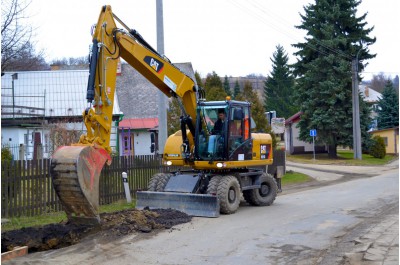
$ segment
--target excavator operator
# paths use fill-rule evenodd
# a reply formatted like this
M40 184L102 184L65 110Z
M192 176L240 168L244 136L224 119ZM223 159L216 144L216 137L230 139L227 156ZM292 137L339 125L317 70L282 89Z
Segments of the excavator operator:
M215 122L213 130L212 129L212 134L221 134L222 132L225 121L225 113L224 109L218 109L218 120Z

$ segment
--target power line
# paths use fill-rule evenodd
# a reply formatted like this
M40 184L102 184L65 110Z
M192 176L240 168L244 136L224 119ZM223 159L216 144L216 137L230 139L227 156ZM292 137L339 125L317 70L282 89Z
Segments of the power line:
M254 17L260 21L264 24L267 25L276 31L295 41L296 42L300 42L297 35L296 37L286 29L288 22L284 19L280 17L280 16L268 11L265 7L258 3L251 1L247 1L251 6L255 7L255 10L259 10L261 12L265 14L265 15L257 13L252 9L245 5L244 5L236 0L230 0L231 3L241 10L246 12L253 17ZM304 43L307 47L324 55L327 56L331 53L335 54L351 61L352 56L347 54L340 50L325 45L320 41L314 38L314 41L323 48L329 51L320 50L316 47L308 42ZM274 17L281 21L281 25L278 25L272 21L268 21L268 17ZM285 27L279 26L284 25Z

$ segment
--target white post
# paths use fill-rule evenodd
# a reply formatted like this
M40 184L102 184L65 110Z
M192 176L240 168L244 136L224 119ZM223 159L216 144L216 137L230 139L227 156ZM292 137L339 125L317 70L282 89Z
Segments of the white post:
M313 138L313 160L315 160L315 136L311 137Z
M131 203L132 201L130 193L129 185L127 177L127 173L123 171L122 176L124 187L126 198L128 203Z

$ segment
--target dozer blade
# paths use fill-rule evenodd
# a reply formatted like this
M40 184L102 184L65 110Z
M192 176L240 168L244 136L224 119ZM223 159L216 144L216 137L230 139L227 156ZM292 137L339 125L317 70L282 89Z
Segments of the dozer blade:
M96 148L89 146L64 146L57 149L51 159L50 172L53 181L53 185L67 215L70 223L96 225L100 223L100 218L98 213L99 203L99 179L101 171L106 161L111 159L109 155L105 150Z
M206 194L194 194L188 193L166 192L138 191L136 194L136 209L143 209L147 207L151 209L174 209L185 213L189 215L203 217L219 217L220 213L219 200L218 202L217 196Z

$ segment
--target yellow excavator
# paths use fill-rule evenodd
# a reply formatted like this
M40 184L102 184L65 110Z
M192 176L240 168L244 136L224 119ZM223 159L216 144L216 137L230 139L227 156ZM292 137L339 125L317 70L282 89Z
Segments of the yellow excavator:
M100 220L98 211L99 203L99 178L103 165L111 163L110 135L114 97L116 88L116 77L118 59L122 58L139 72L167 96L178 100L181 110L181 129L167 139L162 156L163 166L180 166L180 171L156 174L150 179L147 191L137 191L136 205L137 209L148 208L170 208L179 210L194 216L218 217L220 213L229 214L236 212L242 198L251 205L264 206L272 204L276 197L278 189L276 179L266 172L266 166L272 164L272 140L269 134L251 132L254 122L251 117L251 103L227 99L222 101L207 102L202 88L149 45L138 32L125 25L112 11L110 6L103 6L97 24L93 32L93 44L91 49L87 95L88 106L83 112L83 118L87 131L75 145L59 147L54 153L51 160L50 173L53 179L53 184L70 222L90 224L98 224ZM116 26L117 21L123 28Z

